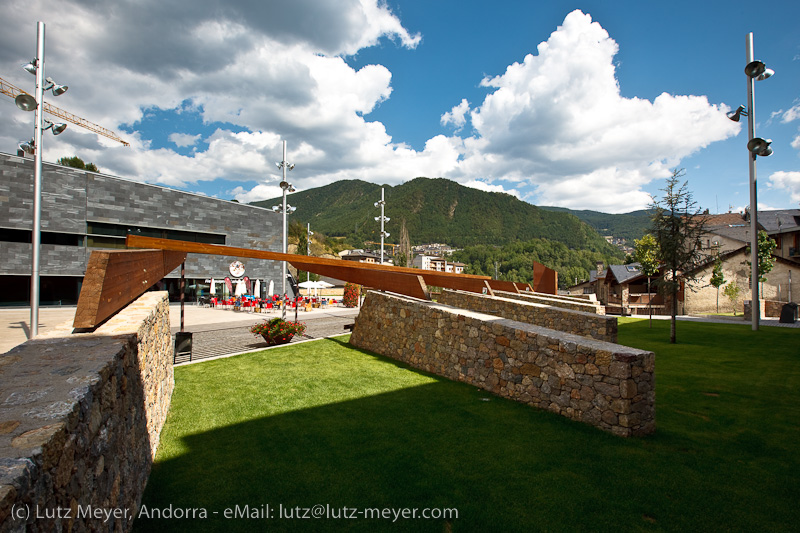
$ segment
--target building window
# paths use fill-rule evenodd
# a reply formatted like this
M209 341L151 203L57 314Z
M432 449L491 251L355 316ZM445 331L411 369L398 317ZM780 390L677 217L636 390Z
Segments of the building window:
M226 240L226 236L222 234L218 234L177 230L173 230L114 224L98 222L87 222L87 234L92 235L123 238L129 234L155 238L161 238L210 244L225 244Z
M84 235L79 234L52 232L41 232L40 237L40 243L48 245L74 246L78 247L83 246ZM0 228L0 241L31 244L32 242L32 230L25 230L4 228Z
M87 246L91 248L101 248L122 249L126 249L126 242L124 238L107 237L95 236L91 235L87 237Z

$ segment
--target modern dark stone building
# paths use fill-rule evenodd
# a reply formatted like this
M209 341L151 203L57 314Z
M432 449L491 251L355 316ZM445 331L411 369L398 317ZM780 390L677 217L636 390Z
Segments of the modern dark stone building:
M41 304L74 304L77 300L88 259L93 249L124 248L126 234L134 234L281 252L282 217L270 210L45 162L42 177L42 213L40 261L40 286ZM30 291L34 160L0 152L0 305L28 304ZM244 264L246 276L253 282L261 280L262 294L273 280L277 291L281 284L281 266L279 262L244 258L189 254L186 262L187 298L209 294L209 282L212 278L219 282L226 277L236 280L229 267L235 260ZM178 299L179 268L164 280L161 288L169 290L171 299ZM218 295L224 284L216 283Z

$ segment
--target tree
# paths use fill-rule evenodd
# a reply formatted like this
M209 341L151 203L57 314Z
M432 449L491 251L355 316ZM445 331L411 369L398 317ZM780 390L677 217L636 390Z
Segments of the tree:
M740 294L742 290L735 282L730 282L723 290L723 294L728 297L731 303L734 316L736 315L736 303Z
M758 269L758 281L762 283L767 281L766 275L774 268L775 261L772 252L777 246L776 242L768 236L764 229L758 232L757 247ZM749 245L746 252L749 258L752 250ZM752 265L751 261L747 261L748 266Z
M710 284L715 287L717 291L716 304L716 312L719 313L719 296L720 288L726 281L723 274L722 269L722 263L721 258L717 256L710 280Z
M408 267L412 261L412 251L409 233L406 226L406 221L404 217L401 221L401 227L399 243L400 247L399 259L397 264L400 266Z
M659 245L655 238L652 234L646 234L640 239L634 240L635 248L633 256L636 261L640 264L642 273L647 276L648 290L648 307L650 318L650 327L652 328L651 284L652 277L658 274L660 263L659 259L660 249Z
M676 320L678 306L678 295L681 285L697 279L691 272L702 257L698 244L705 231L706 218L701 212L688 189L688 181L680 182L686 171L675 169L662 190L664 194L660 200L653 199L650 208L654 210L652 221L652 231L660 248L660 259L664 267L658 282L665 294L671 298L671 316L670 343L677 343Z
M87 170L94 172L99 172L98 167L92 163L85 163L80 157L75 156L71 157L63 157L57 160L57 164L74 168Z

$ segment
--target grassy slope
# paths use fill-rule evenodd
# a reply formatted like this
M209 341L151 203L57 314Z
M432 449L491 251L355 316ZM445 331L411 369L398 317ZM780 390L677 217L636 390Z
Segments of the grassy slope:
M755 334L745 326L679 323L677 346L668 345L668 322L629 321L620 327L620 343L654 350L657 355L657 434L643 439L620 439L590 427L516 403L492 397L474 387L414 371L390 360L356 350L338 340L318 341L175 369L177 385L170 414L144 500L147 506L204 507L217 511L236 504L311 507L317 503L353 507L456 507L460 517L452 522L453 531L606 530L784 530L797 525L800 469L796 448L800 435L797 330L765 328ZM359 530L398 530L443 531L442 520L371 521L367 520L221 520L136 521L138 531Z

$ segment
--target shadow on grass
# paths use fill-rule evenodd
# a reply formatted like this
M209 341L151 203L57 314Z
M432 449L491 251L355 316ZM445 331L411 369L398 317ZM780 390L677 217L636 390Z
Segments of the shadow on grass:
M756 431L724 430L726 412L716 397L707 397L703 418L679 414L684 405L666 406L670 422L660 427L656 435L643 439L621 439L564 418L492 396L472 386L437 378L432 382L350 400L275 414L180 437L186 451L154 465L143 504L148 509L206 508L207 519L136 519L137 531L384 531L678 530L777 529L796 522L797 476L789 450L774 447ZM360 514L354 519L280 519L279 508L310 508L319 504L333 509L434 508L458 509L458 519L369 519ZM349 357L370 358L412 373L404 364L356 349L340 338L328 340ZM255 518L224 519L224 510L237 507L255 513ZM675 384L657 382L658 387L672 389Z

